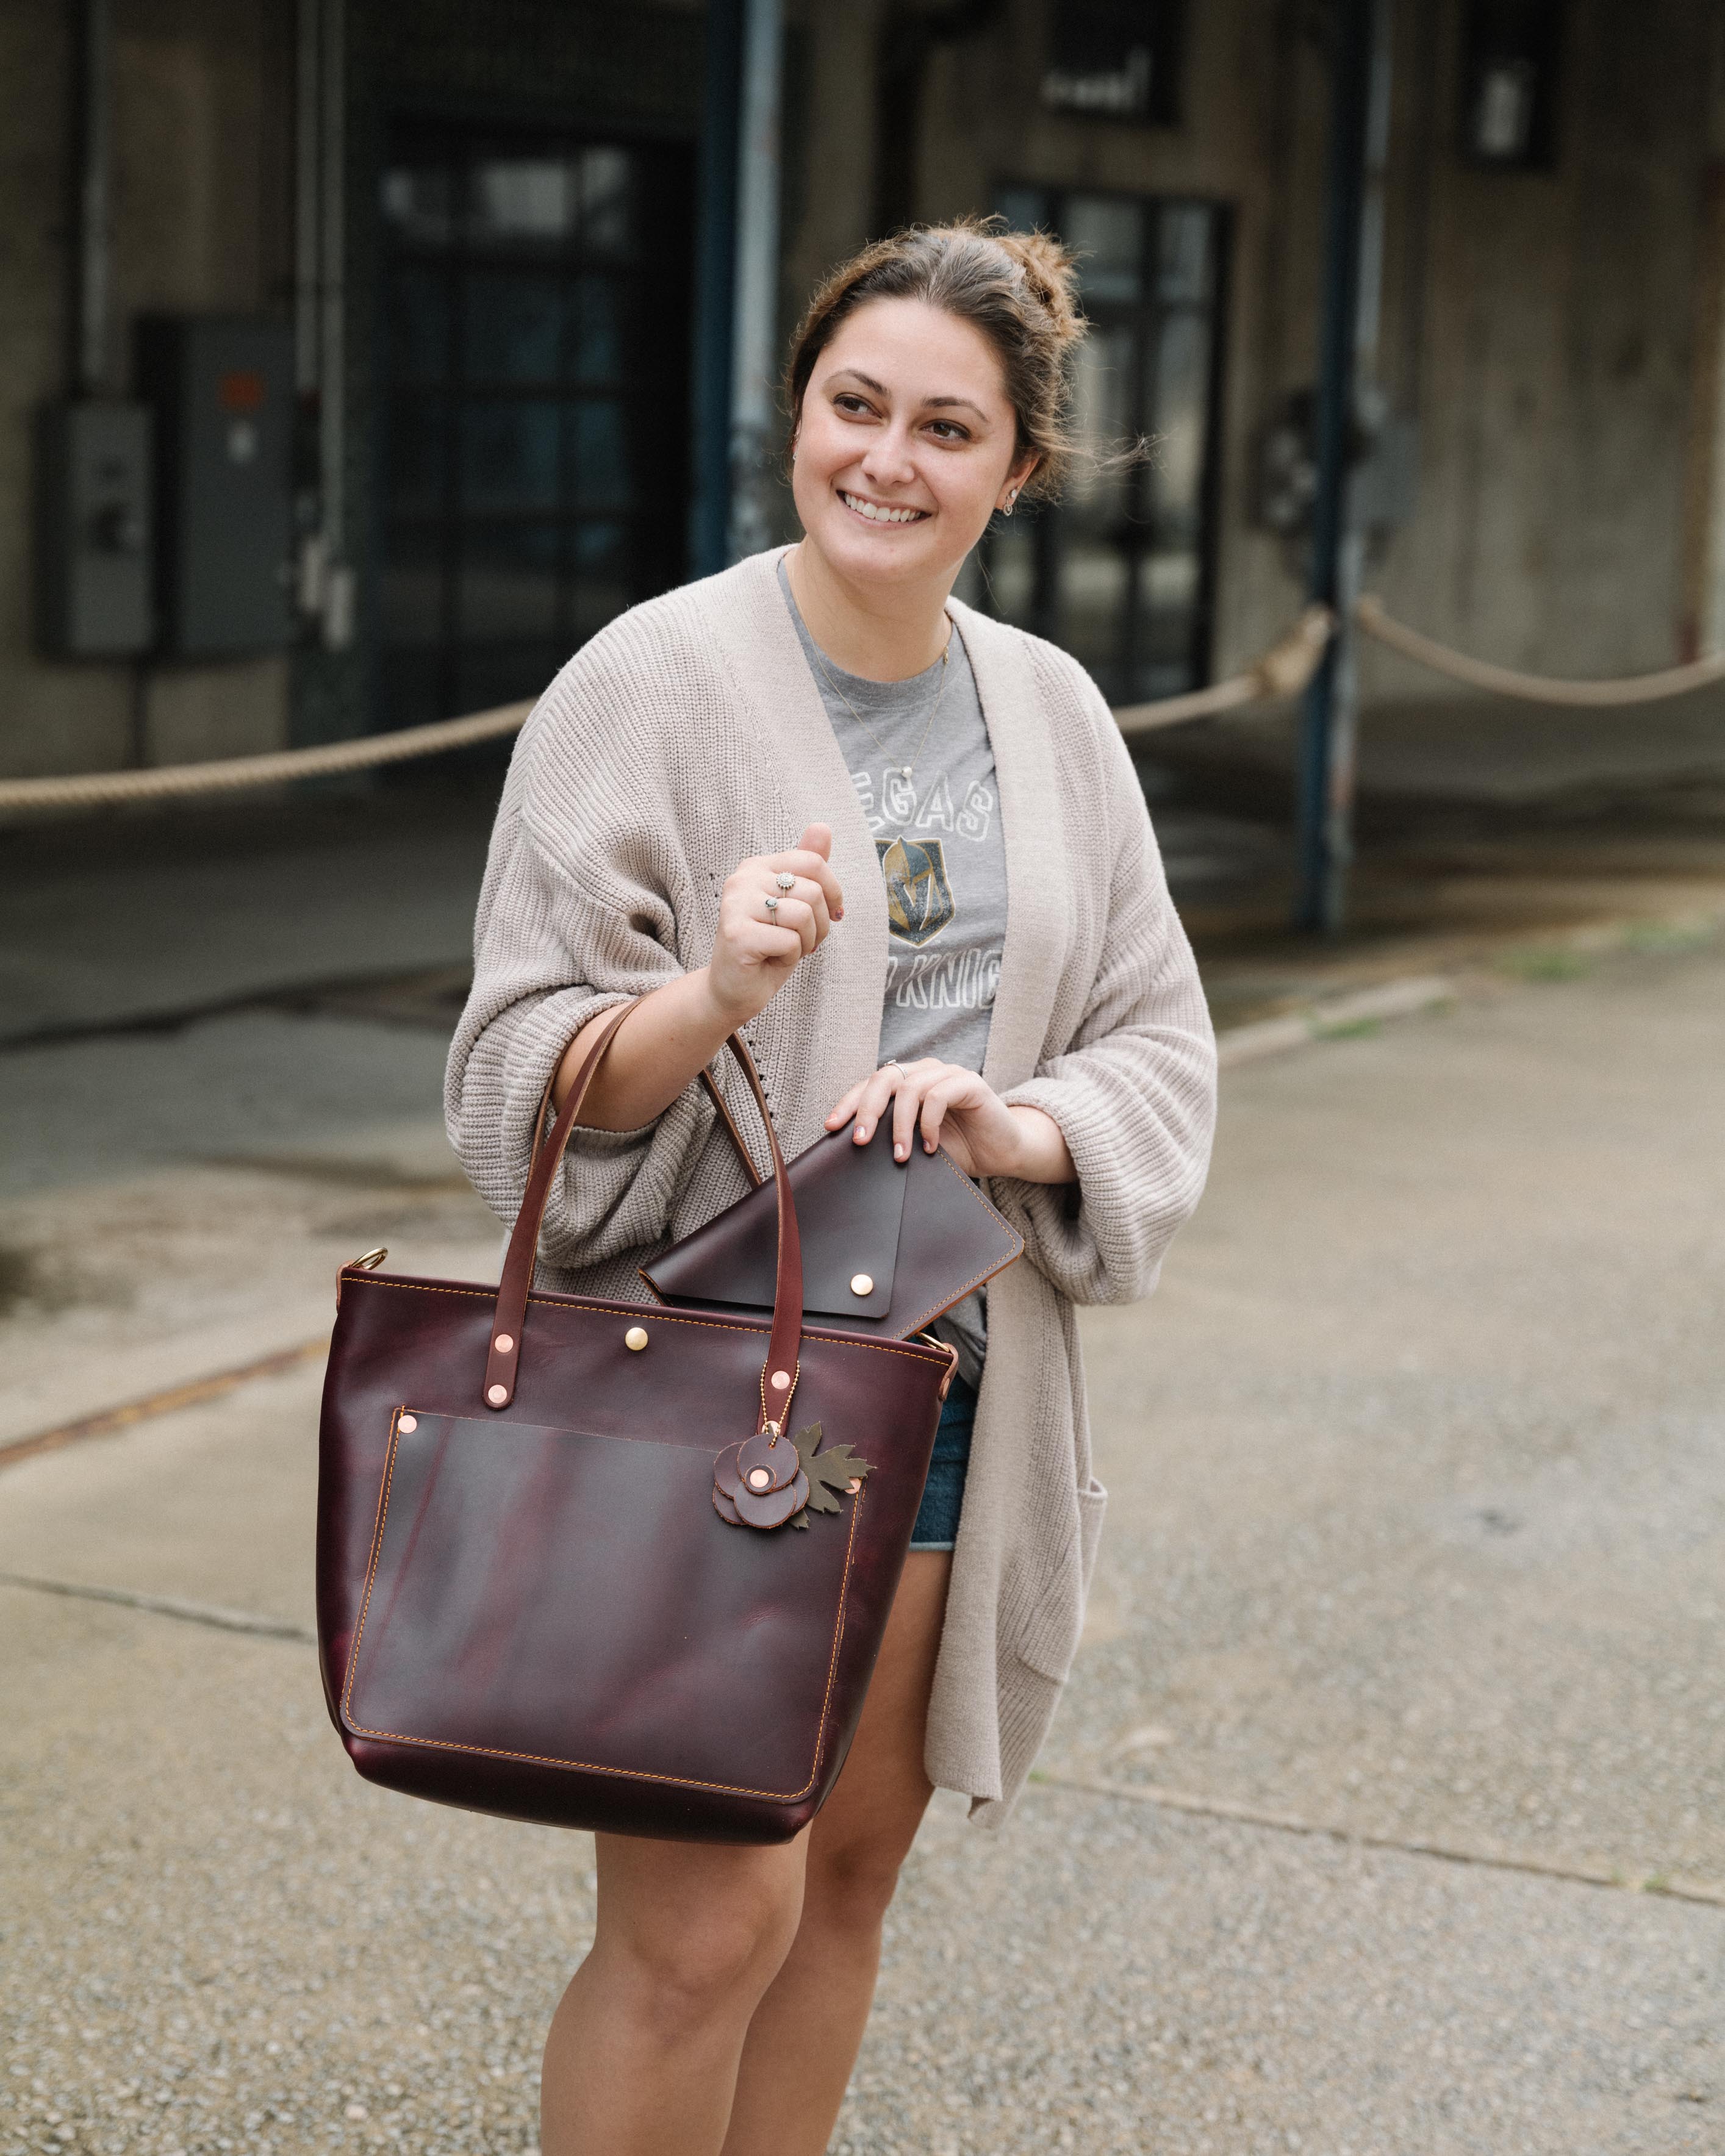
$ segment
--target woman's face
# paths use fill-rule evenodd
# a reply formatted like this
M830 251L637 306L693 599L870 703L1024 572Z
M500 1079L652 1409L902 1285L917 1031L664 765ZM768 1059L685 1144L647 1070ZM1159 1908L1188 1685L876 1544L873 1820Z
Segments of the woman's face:
M943 593L1010 488L1022 485L1034 459L1014 460L1016 421L999 362L985 336L970 324L920 300L884 299L868 301L847 318L819 356L804 397L793 449L793 490L798 516L808 538L841 577L860 583L940 582Z

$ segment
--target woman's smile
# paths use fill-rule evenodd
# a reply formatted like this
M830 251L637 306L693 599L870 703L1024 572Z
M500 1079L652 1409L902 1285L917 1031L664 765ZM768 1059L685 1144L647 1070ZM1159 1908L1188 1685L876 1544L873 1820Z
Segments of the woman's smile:
M909 506L896 506L876 501L870 498L844 489L838 489L839 498L847 510L867 521L880 524L899 525L925 521L932 512Z

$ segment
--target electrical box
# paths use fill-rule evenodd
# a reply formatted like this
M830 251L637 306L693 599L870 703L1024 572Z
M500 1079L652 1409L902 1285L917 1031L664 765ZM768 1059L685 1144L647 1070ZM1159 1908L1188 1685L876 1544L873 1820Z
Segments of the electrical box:
M38 642L47 656L115 660L138 654L151 647L156 636L152 596L151 414L142 404L93 402L47 406L37 416L37 590Z
M291 640L291 445L295 390L291 329L270 319L162 316L141 319L137 331L137 387L156 415L158 503L156 590L163 652L180 659L237 655L280 648Z

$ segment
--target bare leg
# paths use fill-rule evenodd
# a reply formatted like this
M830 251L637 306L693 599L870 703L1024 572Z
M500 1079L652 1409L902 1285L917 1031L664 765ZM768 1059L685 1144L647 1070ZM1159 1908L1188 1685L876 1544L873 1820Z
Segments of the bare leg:
M782 1963L798 1928L808 1834L785 1845L735 1848L598 1835L598 1914L594 1944L558 2005L547 2041L542 2091L542 2156L718 2156L732 2105L739 2057L752 2014Z
M809 1832L801 1920L792 1947L750 2023L722 2156L819 2156L827 2146L870 2012L878 1968L882 1920L932 1789L923 1765L925 1728L951 1563L946 1553L915 1553L907 1560L855 1739L839 1783Z

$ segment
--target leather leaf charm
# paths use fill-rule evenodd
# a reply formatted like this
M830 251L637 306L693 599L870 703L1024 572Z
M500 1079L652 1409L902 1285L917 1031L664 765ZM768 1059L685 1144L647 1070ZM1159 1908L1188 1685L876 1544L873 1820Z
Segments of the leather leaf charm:
M862 1479L872 1471L872 1464L853 1455L849 1444L835 1445L819 1451L824 1428L818 1423L796 1434L794 1442L810 1488L806 1507L796 1513L792 1524L807 1528L807 1509L832 1513L840 1512L839 1497L860 1491Z
M722 1450L716 1460L712 1500L715 1509L727 1523L768 1531L787 1523L806 1529L808 1507L828 1512L839 1512L839 1496L858 1491L871 1464L853 1457L848 1444L819 1450L823 1427L817 1423L791 1438L770 1439L767 1432Z

